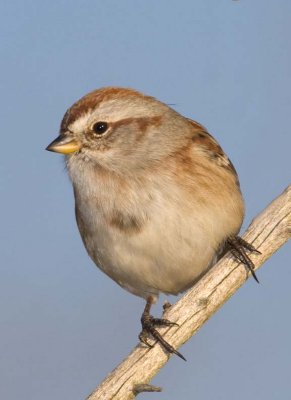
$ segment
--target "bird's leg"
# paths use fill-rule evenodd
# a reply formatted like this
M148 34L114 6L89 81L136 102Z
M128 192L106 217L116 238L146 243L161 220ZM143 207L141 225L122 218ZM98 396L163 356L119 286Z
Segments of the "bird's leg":
M234 257L245 265L250 271L254 279L259 283L259 281L255 273L254 269L255 267L252 261L247 254L246 251L253 252L257 252L255 253L261 254L256 248L249 243L245 241L245 240L238 236L234 236L227 239L227 245L231 252Z
M142 330L139 336L140 341L145 344L149 347L154 347L147 341L149 334L160 343L164 348L166 350L170 353L174 353L181 358L186 361L183 355L173 348L169 343L165 341L161 335L154 327L161 326L171 326L175 325L177 326L179 325L166 319L160 318L155 318L150 314L150 310L153 303L153 296L148 296L145 308L141 317Z

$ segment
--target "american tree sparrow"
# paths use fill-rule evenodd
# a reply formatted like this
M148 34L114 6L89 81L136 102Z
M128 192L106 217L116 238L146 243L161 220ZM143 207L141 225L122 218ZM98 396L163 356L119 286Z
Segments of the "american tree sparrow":
M65 154L67 169L74 188L76 219L81 236L89 255L98 267L121 286L130 292L146 299L146 306L142 315L142 331L139 339L147 344L147 335L151 334L170 352L185 358L162 338L154 326L174 324L168 320L153 318L150 314L151 305L158 297L160 292L176 295L191 287L216 261L219 256L228 250L248 267L256 280L252 262L245 251L256 251L253 247L238 236L244 215L244 204L237 175L233 165L217 142L202 125L183 116L162 102L131 89L108 87L91 92L75 103L66 113L62 121L59 137L48 146L47 150Z

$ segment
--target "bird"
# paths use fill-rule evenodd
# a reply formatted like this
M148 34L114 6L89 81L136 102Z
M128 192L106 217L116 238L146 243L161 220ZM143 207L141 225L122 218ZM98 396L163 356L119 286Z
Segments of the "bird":
M258 251L238 235L244 218L244 202L237 173L232 163L219 144L203 125L182 115L168 105L150 96L133 89L118 87L106 87L90 92L73 104L66 112L61 122L59 136L47 146L46 150L64 154L66 167L73 187L77 225L86 250L96 266L126 290L145 299L146 303L141 319L142 330L139 336L140 341L151 347L147 337L152 336L167 352L175 354L185 360L184 356L162 337L156 328L163 325L171 326L177 324L164 318L155 318L150 314L151 306L157 301L159 294L178 295L194 285L215 263L227 250L248 268L257 281L253 264L247 253Z

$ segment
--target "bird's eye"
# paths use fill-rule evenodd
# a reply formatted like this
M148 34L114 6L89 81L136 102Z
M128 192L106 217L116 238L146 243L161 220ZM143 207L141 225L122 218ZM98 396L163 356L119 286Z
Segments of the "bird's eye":
M92 129L97 135L101 135L106 132L108 128L108 124L105 122L101 122L103 121L95 123L92 127Z

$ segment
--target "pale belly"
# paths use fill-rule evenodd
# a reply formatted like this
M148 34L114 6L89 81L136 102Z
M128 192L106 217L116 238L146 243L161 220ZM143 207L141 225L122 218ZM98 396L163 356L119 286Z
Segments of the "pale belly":
M149 295L158 296L160 292L172 294L177 294L187 289L204 273L210 268L216 258L216 253L219 247L229 235L236 233L239 227L232 224L232 216L220 207L204 207L193 204L193 207L176 207L170 203L167 203L157 209L152 210L147 220L140 231L130 232L109 225L100 209L91 209L87 207L77 210L77 222L86 248L90 256L98 267L120 285L132 293L145 298Z

